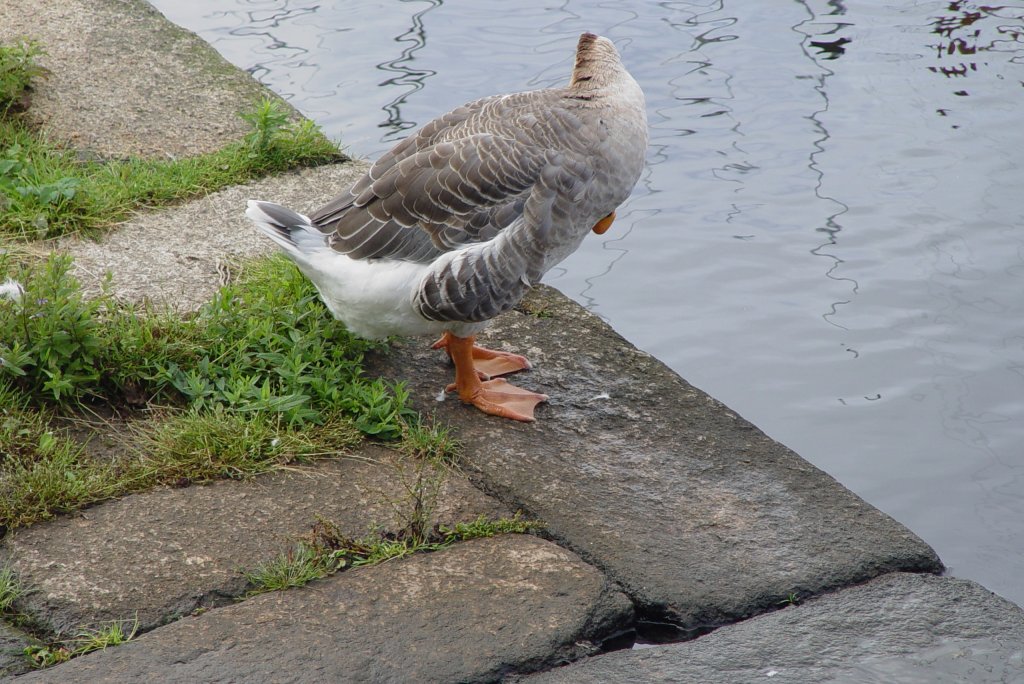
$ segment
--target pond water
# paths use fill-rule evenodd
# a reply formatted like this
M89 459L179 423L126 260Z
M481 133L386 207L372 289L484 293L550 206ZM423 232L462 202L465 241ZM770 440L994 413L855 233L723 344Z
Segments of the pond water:
M152 0L170 19L201 34L231 61L255 74L359 156L374 158L415 127L458 104L483 95L555 85L566 80L577 35L587 29L612 38L647 95L652 137L645 174L608 234L593 237L546 280L608 320L624 336L906 525L934 546L954 575L972 579L1024 605L1024 190L1024 3L908 2L813 0L783 2L570 0L505 2L493 0Z

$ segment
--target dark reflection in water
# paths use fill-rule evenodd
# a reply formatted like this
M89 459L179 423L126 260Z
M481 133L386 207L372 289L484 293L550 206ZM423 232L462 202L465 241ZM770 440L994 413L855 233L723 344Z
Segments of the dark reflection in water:
M980 5L962 0L955 0L946 7L947 13L934 18L933 32L940 37L940 42L928 46L935 49L936 55L941 64L927 67L931 71L949 77L965 77L985 66L984 53L994 51L1020 51L1023 34L1021 24L1009 25L1002 23L1007 19L1019 22L1022 18L1021 9L1007 6L996 6Z
M231 60L257 75L359 155L374 157L426 120L473 98L564 82L577 34L588 29L612 37L647 94L651 136L647 169L609 234L590 240L546 280L609 320L620 332L923 536L955 572L1024 603L1024 264L1022 205L1024 2L986 5L959 0L877 3L816 0L770 3L727 1L495 0L152 0L160 9L208 39Z
M394 142L405 137L405 131L417 126L417 122L402 120L400 106L408 99L409 95L423 88L426 80L437 72L427 69L414 69L411 65L415 59L414 54L426 45L426 33L423 21L425 15L430 11L442 5L442 0L400 0L404 2L427 2L429 6L411 15L411 28L394 38L395 44L404 45L400 57L377 65L382 71L400 74L381 82L382 87L395 85L408 87L404 92L383 107L388 119L378 126L389 130L381 139L386 142Z
M818 180L814 188L815 196L833 208L826 218L823 226L817 226L815 230L826 235L826 241L809 251L814 255L829 259L832 263L824 275L831 280L849 282L851 295L856 295L859 283L853 278L839 275L840 265L844 262L832 249L837 243L843 227L838 218L849 210L848 206L835 197L824 194L821 181L824 175L817 158L824 152L830 136L821 116L829 111L829 99L827 89L827 79L835 74L818 60L834 60L846 51L843 47L852 40L839 34L851 24L832 18L845 16L846 8L839 0L831 0L823 4L828 9L815 12L811 2L802 2L811 18L793 27L793 31L804 34L803 49L805 55L820 67L820 74L812 77L816 82L815 88L821 96L824 106L808 115L821 137L813 141L813 150L809 156L809 167ZM840 329L848 329L836 320L839 307L850 303L851 299L845 298L831 302L828 311L822 314L822 319ZM849 347L849 352L856 358L859 352Z

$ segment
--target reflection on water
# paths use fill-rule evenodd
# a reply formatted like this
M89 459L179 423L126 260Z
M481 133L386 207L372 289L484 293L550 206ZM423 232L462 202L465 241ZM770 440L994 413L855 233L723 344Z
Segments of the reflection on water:
M618 330L924 537L954 571L1024 604L1024 249L1022 188L1024 7L1020 1L990 6L960 0L905 3L671 1L529 0L512 5L491 0L318 0L153 0L170 18L197 31L338 137L355 153L375 157L415 126L458 104L481 96L564 82L577 34L588 29L613 38L648 95L651 141L646 172L609 234L590 240L547 280L609 320Z
M412 68L415 52L426 46L426 36L423 24L423 17L430 10L441 6L441 0L400 0L404 2L425 2L428 6L412 15L410 29L394 39L396 43L405 45L398 58L378 65L381 70L399 74L380 83L381 87L393 86L409 86L403 93L384 106L384 110L387 114L387 120L378 126L389 130L380 140L392 143L406 137L406 130L417 127L415 122L403 120L399 108L406 100L410 94L423 88L426 79L437 73L431 70L419 70Z

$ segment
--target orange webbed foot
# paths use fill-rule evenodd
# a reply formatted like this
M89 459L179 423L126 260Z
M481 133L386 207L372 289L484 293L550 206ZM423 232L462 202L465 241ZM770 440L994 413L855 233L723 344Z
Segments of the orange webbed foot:
M518 355L490 350L476 346L474 336L460 338L446 332L441 339L433 345L435 349L445 348L455 365L455 382L447 387L445 391L456 391L463 402L472 404L485 413L518 421L531 422L535 420L534 413L536 405L548 399L547 395L536 393L516 386L502 379L489 379L485 381L481 376L488 372L501 374L529 368L530 364L525 358Z
M523 422L535 422L534 410L537 405L549 399L548 395L536 393L514 385L503 379L497 379L480 382L479 388L467 393L459 392L460 399L475 406L484 413ZM458 391L457 383L447 386L446 391Z
M526 357L513 353L490 349L479 346L474 343L471 349L471 357L479 378L485 380L532 368L532 364ZM450 343L454 336L446 332L439 340L432 345L432 349L445 349L451 357Z

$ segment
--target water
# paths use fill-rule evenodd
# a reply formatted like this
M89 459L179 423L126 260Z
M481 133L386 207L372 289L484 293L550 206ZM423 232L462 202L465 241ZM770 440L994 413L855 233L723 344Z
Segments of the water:
M576 36L586 29L611 37L647 94L652 137L646 172L609 233L591 239L546 280L608 320L617 330L933 544L950 569L1024 605L1024 182L1019 162L1024 140L1024 3L1019 0L995 7L965 2L756 2L618 2L578 0L508 2L456 0L152 0L171 19L193 30L288 99L356 154L372 158L440 112L482 95L554 85L566 80Z

